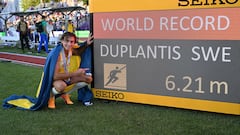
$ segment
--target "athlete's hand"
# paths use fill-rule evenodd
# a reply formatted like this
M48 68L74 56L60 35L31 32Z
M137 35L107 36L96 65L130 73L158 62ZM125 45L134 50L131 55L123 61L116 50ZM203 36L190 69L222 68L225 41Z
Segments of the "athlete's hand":
M78 76L85 75L86 71L90 69L86 68L80 68L75 72L77 75Z
M86 75L85 74L85 79L86 81L85 82L89 84L91 83L93 79L92 80L92 76Z
M89 33L89 35L87 41L87 45L91 45L93 42L93 38L94 38L92 34L93 33Z

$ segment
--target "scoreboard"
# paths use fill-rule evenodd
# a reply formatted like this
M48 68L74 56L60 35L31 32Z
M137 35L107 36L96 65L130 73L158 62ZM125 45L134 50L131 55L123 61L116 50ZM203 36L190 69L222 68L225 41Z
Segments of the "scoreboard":
M168 2L161 0L152 0L139 2L139 0L123 0L119 1L105 0L90 0L90 11L92 15L93 22L94 46L94 86L93 90L95 98L139 103L173 107L205 111L222 113L240 115L240 60L240 0L172 0Z

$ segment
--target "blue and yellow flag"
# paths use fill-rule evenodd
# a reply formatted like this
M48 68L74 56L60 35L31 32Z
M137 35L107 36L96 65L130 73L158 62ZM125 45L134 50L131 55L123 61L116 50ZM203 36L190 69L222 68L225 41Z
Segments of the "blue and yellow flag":
M47 58L45 64L41 80L39 85L38 90L36 97L32 97L23 95L22 96L16 95L12 95L4 100L3 103L3 108L7 108L16 107L19 109L23 109L30 110L35 111L33 110L38 110L46 106L47 106L49 97L50 95L50 91L52 88L53 78L55 66L58 58L58 56L62 48L62 45L59 44L49 53Z
M83 68L89 68L89 71L86 72L91 73L92 73L92 48L90 45L89 48L88 46L82 55L81 53L81 62L80 67ZM85 86L85 87L78 89L78 100L84 103L84 102L91 101L93 98L93 94L91 90L88 86ZM83 45L86 44L85 42Z

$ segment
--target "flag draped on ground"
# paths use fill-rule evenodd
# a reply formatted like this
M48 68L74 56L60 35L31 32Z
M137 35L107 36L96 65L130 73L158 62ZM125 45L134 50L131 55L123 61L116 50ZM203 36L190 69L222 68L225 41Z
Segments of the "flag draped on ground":
M49 53L47 58L45 64L41 80L39 84L37 95L36 97L32 97L23 95L19 96L20 95L12 95L4 100L3 103L3 108L10 108L15 106L16 107L19 109L34 110L32 111L40 109L45 106L47 105L50 94L50 90L52 89L53 77L55 67L58 57L59 54L62 48L62 45L58 45Z

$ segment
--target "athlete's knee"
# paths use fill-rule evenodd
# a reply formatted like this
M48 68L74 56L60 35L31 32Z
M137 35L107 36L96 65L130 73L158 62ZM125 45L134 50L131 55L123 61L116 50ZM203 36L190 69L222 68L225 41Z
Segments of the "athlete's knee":
M63 81L55 81L53 84L53 86L57 91L61 93L61 92L65 91L64 90L67 86L67 84Z

